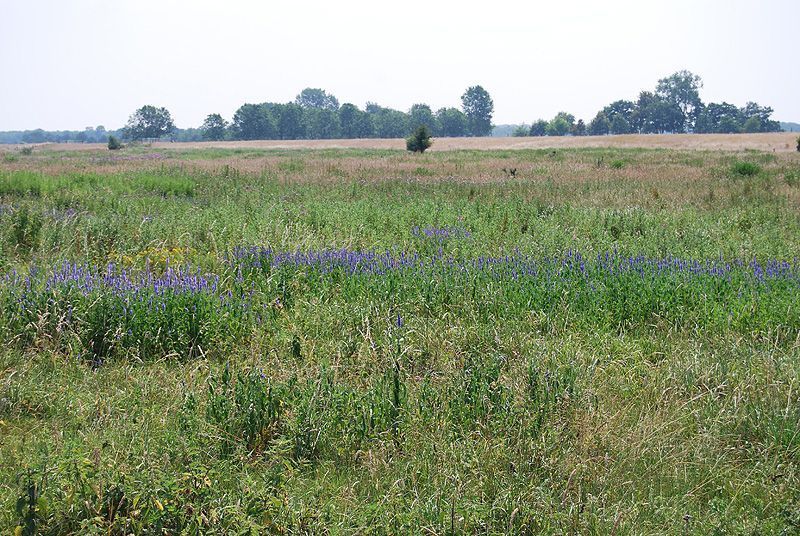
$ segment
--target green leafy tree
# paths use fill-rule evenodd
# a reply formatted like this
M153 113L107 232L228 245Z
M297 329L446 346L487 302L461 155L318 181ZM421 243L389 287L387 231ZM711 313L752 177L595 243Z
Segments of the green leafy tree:
M564 136L569 133L574 123L574 116L561 111L555 118L548 123L546 130L546 134L549 136Z
M530 136L545 136L547 133L548 121L543 119L539 119L532 124L530 128Z
M237 139L249 140L268 139L275 139L277 135L277 131L274 119L268 105L264 104L243 104L236 112L233 118L232 129Z
M624 116L620 114L616 114L611 121L610 130L612 134L628 134L632 132L632 128L629 122Z
M777 132L781 131L780 123L771 119L773 111L772 107L760 106L754 102L748 102L744 108L739 109L745 124L751 119L757 119L758 121L752 121L749 127L754 128L757 124L759 130L753 132Z
M308 139L332 139L340 137L340 128L338 111L330 108L310 108L305 110L303 115L306 135Z
M224 120L220 114L210 114L205 119L200 128L203 139L207 140L216 141L224 139L228 125L227 121Z
M467 135L468 131L468 118L463 112L455 108L441 108L436 113L436 122L439 128L439 134L444 137L462 137Z
M311 109L339 110L339 103L335 96L328 94L325 90L317 88L305 88L297 96L295 100L296 104L304 108Z
M425 125L430 132L437 132L438 130L435 117L430 107L425 104L414 104L409 111L410 128L415 128L421 125Z
M374 136L374 127L370 115L353 104L349 103L345 103L338 110L341 133L342 137L351 139L358 138L368 138Z
M493 101L487 91L479 85L469 87L461 97L462 104L462 108L468 120L468 128L470 136L487 136L491 134L492 128L492 119L494 108Z
M431 135L430 131L426 125L423 124L418 126L412 134L412 135L406 138L406 146L408 151L422 153L432 145Z
M684 127L684 119L681 111L677 104L670 102L663 98L651 92L642 91L639 96L635 118L635 124L639 131L645 133L682 132Z
M590 135L607 135L610 131L611 126L607 116L603 111L601 111L593 118L588 127L588 131Z
M703 87L702 79L688 70L682 70L660 80L656 88L656 95L660 97L669 103L677 106L681 115L681 122L678 130L687 132L693 129L696 118L702 104L699 94L699 89Z
M403 138L407 136L411 130L409 126L410 119L408 115L400 111L381 107L373 103L367 103L367 111L370 115L375 129L375 135L380 138Z
M107 146L109 150L118 150L122 148L122 145L118 138L117 138L113 135L109 135L108 140Z
M512 134L513 137L526 137L530 135L530 127L524 125L519 125L513 129Z
M276 125L278 137L284 140L289 140L302 139L306 137L304 114L304 109L300 106L294 103L289 103L275 105L271 110L272 115L276 118Z
M626 134L636 130L634 126L635 122L636 104L630 101L624 100L618 100L607 106L602 110L610 122L611 128L611 132L615 134Z
M747 118L742 127L742 131L746 133L755 133L762 132L762 126L760 118L757 116L754 116Z
M174 131L175 127L169 111L165 107L158 108L151 105L145 105L134 112L130 117L124 131L126 137L133 140L150 139L157 139Z
M586 126L582 118L576 122L576 123L571 130L571 134L575 136L582 136L586 135Z

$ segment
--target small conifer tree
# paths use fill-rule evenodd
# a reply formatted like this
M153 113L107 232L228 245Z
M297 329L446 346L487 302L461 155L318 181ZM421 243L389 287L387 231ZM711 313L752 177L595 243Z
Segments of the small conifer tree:
M122 144L121 143L115 136L111 135L110 135L108 139L108 149L111 150L118 150L122 148Z
M425 125L420 125L414 132L413 134L406 139L407 150L409 151L422 153L432 145L431 135L428 129Z

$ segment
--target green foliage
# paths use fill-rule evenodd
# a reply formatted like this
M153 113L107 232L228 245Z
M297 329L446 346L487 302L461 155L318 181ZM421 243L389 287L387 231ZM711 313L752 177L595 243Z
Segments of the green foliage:
M224 139L229 125L222 117L220 114L209 114L205 119L201 127L200 128L202 132L203 139L212 141L216 141Z
M463 111L467 118L468 122L469 134L472 136L486 136L490 135L492 128L492 117L494 109L493 101L488 93L481 85L470 86L461 97Z
M279 434L284 415L284 405L281 394L275 391L266 376L258 371L251 371L247 373L237 372L234 377L227 363L219 377L210 377L208 381L208 401L206 407L206 418L220 436L219 446L223 456L230 456L238 446L244 447L249 455L257 454L267 448Z
M423 153L432 145L431 135L429 130L425 125L421 125L416 128L412 135L406 139L406 147L408 151Z
M767 271L782 269L764 260L800 257L800 220L792 203L797 164L790 154L614 149L433 152L423 158L400 151L211 149L181 152L129 147L122 167L102 151L74 154L68 171L61 158L35 157L23 171L0 170L0 338L0 526L39 534L311 534L342 533L531 534L792 533L798 517L798 317L798 281L756 276L755 261ZM399 269L371 275L305 265L241 262L233 251L240 245L262 245L284 252L350 249L419 256L430 270ZM742 259L724 276L659 271L657 266L615 270L638 256L719 262ZM168 270L208 280L210 286L122 292L115 275L164 277ZM727 180L738 161L758 163L757 180ZM531 271L503 270L505 257L520 254L539 260ZM617 250L619 264L604 270L604 253ZM52 274L61 269L76 276L67 284ZM462 269L479 259L492 269Z
M752 177L761 173L762 169L758 164L751 162L741 161L737 161L732 164L730 168L731 175L742 177Z
M25 146L19 149L20 154L25 156L29 156L34 153L33 152L33 147L31 146Z
M150 105L145 105L134 112L130 117L124 131L126 137L133 140L152 139L160 138L170 133L176 129L168 109L162 107L160 108Z
M530 128L530 136L543 136L547 134L548 122L542 119L533 122Z
M123 146L119 139L112 135L110 135L108 139L107 146L109 150L118 150L122 148Z

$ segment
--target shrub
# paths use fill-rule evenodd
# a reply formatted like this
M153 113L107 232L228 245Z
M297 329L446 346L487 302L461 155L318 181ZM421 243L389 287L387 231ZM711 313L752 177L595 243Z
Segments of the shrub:
M746 177L751 177L756 175L761 172L761 167L757 164L750 162L735 162L731 167L731 171L733 175L737 176Z
M800 135L797 139L797 151L800 152Z
M624 161L622 160L615 160L610 163L611 168L616 169L622 169L624 166Z
M110 135L108 139L108 149L111 150L118 150L122 148L122 145L120 141L115 136L111 135Z
M432 145L431 135L428 129L425 125L420 125L411 136L406 139L407 150L409 151L422 153Z
M25 146L20 149L20 153L23 155L31 155L33 152L33 147L31 146Z

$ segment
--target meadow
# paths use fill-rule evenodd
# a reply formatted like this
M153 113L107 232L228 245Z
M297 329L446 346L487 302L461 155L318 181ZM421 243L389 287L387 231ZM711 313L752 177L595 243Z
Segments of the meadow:
M800 153L784 150L600 147L454 149L415 155L391 148L276 148L163 144L111 151L60 146L0 152L0 526L24 534L798 534L800 527Z

